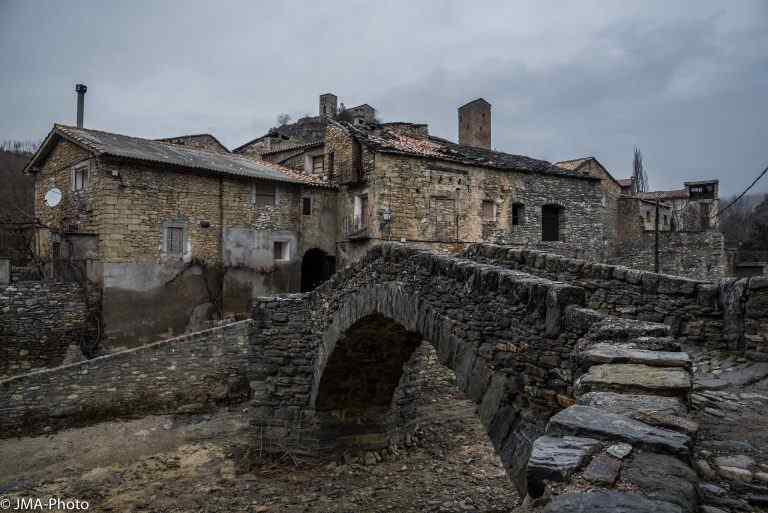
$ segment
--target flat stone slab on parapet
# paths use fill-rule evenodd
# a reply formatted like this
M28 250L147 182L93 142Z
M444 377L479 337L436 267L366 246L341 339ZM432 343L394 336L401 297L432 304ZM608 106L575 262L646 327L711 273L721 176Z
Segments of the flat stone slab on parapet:
M623 340L634 339L644 337L665 337L669 336L671 330L669 326L664 324L638 320L615 317L609 317L599 323L590 330L590 339L603 341L608 340Z
M694 383L694 389L699 390L717 390L732 387L743 387L760 381L768 376L768 362L752 363L747 367L728 372L721 373L717 376L708 375L705 377L697 378Z
M589 493L582 493L566 494L554 497L544 510L544 513L685 513L680 507L671 503L647 499L642 495L634 493L627 493L612 491L599 490Z
M550 435L568 435L589 437L605 440L626 442L634 446L648 450L686 456L690 453L691 439L688 435L654 427L622 415L613 414L600 409L588 406L574 405L558 413L550 419L546 433Z
M534 442L527 467L528 493L533 497L540 497L544 490L544 480L561 482L566 480L577 470L586 463L590 455L599 450L601 443L594 439L569 436L560 437L542 436Z
M624 465L621 476L623 481L637 485L646 497L676 504L686 512L695 510L698 496L697 490L698 478L696 472L677 458L666 455L643 452L637 454Z
M610 363L623 364L627 363L640 364L657 367L690 367L691 361L687 353L679 352L656 351L636 348L631 345L599 343L594 345L577 356L583 362L591 364L606 364Z
M687 370L680 368L654 367L637 364L605 364L596 366L590 368L587 374L580 377L577 384L577 395L593 391L608 391L646 393L650 393L669 396L684 396L691 390L691 376Z
M638 413L650 413L662 415L681 416L687 414L687 409L684 403L678 398L649 395L629 394L621 394L613 392L589 392L578 398L577 403L581 405L595 407L614 414L627 415Z

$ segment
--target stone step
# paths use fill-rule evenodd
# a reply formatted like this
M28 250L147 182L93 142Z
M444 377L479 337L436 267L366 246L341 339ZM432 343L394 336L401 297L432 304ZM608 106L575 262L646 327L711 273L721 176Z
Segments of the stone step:
M674 396L685 397L691 388L691 375L686 369L680 368L654 367L640 364L605 364L591 367L588 373L580 377L576 385L576 396L589 392L598 391L606 391L636 393L649 393L667 396Z
M578 355L578 359L584 364L592 365L613 363L620 364L641 364L656 367L676 367L687 368L691 366L691 360L686 352L676 352L656 351L636 348L631 345L598 343Z
M622 394L614 392L590 392L578 397L577 404L595 407L611 413L626 415L641 413L680 416L687 414L687 407L679 398L637 394Z
M638 493L628 493L613 491L598 490L588 493L576 493L560 495L553 498L544 510L544 513L680 513L684 511L680 506L667 502L649 499Z
M575 405L559 412L550 419L545 433L551 436L560 435L568 435L614 441L625 442L651 451L667 453L686 457L690 453L691 437L684 434L651 426L623 415L613 414L597 408L579 405Z
M572 474L586 463L589 457L600 449L601 445L600 441L593 439L568 436L554 437L545 435L535 439L527 465L526 475L528 484L528 494L535 498L539 497L543 494L545 485L544 481L551 481L562 482L568 480Z

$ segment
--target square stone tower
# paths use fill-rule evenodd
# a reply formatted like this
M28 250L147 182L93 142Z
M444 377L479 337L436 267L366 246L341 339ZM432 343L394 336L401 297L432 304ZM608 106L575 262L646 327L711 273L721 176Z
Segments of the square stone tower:
M491 104L482 98L478 98L458 108L459 138L459 144L487 149L491 149Z
M319 96L319 117L335 118L337 114L337 104L338 100L337 96L331 93L326 93Z

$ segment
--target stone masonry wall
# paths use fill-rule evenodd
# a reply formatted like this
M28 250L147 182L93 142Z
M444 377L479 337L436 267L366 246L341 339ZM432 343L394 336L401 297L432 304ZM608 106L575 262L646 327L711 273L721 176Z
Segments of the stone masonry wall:
M79 232L98 233L98 219L103 206L103 184L101 180L100 164L92 155L73 143L62 141L53 150L37 173L35 179L35 215L46 228L38 232L37 242L39 254L49 257L49 231L62 231L69 225L77 224ZM86 189L82 191L73 191L72 176L72 167L78 165L85 166L88 170L88 181ZM62 192L62 200L56 208L45 206L45 193L55 187Z
M758 278L736 280L727 279L714 282L699 281L687 278L654 273L620 266L594 263L541 252L491 245L473 245L463 255L480 262L495 264L583 287L586 292L586 305L596 310L618 316L665 323L671 327L674 335L684 341L729 350L747 350L757 357L766 352L768 315L765 305L768 301L768 287Z
M13 283L0 289L0 379L28 372L34 369L58 366L62 364L70 346L75 346L78 355L81 341L96 339L96 330L88 304L82 291L76 283L26 282Z
M696 232L659 231L659 255L660 269L662 273L702 280L709 280L725 277L727 270L726 265L723 234L718 231L709 230ZM651 231L641 231L636 238L623 240L618 243L615 256L605 259L607 263L645 270L654 270L655 234Z
M250 392L247 368L252 357L249 342L252 323L246 320L74 364L17 376L0 381L0 437L39 433L109 419L151 414L204 411L216 405L240 402L248 399Z

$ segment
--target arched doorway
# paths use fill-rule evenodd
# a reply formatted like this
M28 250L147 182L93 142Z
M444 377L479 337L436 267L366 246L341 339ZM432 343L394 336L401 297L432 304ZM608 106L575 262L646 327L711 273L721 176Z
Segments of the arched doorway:
M304 292L310 291L330 278L335 273L335 257L329 255L321 249L313 248L305 252L302 260L301 277L301 291Z

